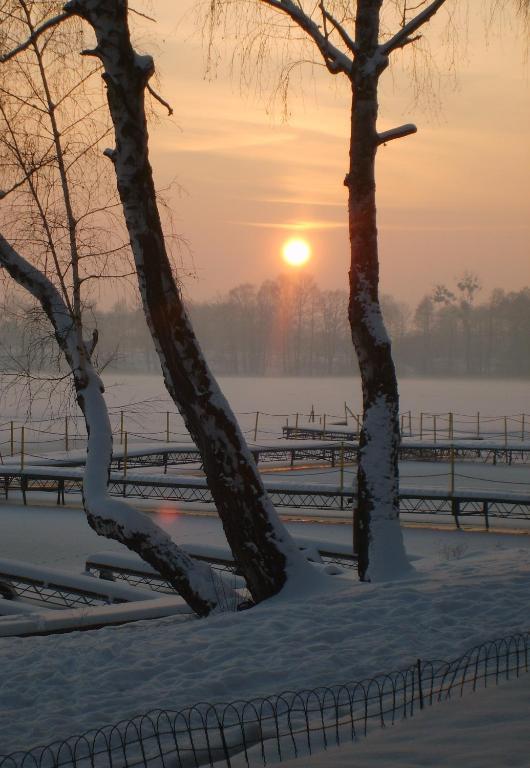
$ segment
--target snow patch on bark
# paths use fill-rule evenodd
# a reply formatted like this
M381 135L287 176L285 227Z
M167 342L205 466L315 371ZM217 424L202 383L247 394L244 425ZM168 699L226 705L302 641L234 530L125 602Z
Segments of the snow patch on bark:
M385 345L390 344L390 342L384 323L379 302L373 299L371 293L368 281L365 277L361 277L358 295L359 304L362 308L363 321L369 333L378 345Z
M394 502L399 490L396 484L392 459L393 454L392 441L392 405L384 395L379 395L366 411L364 419L366 442L362 449L363 466L368 490L373 500L373 507L371 511L369 553L369 564L366 578L372 581L382 581L410 574L411 566L405 552L402 533Z

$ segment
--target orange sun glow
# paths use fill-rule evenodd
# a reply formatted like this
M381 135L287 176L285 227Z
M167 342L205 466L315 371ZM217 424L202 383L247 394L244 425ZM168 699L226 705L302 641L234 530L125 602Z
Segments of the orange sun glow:
M309 244L305 239L299 238L291 238L284 243L282 247L282 256L285 263L293 267L300 267L306 264L309 260L311 256L311 248Z

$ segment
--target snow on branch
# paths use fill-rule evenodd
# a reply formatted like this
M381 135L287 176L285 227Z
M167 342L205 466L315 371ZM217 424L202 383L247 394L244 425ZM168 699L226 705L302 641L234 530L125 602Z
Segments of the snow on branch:
M46 31L53 28L67 19L72 15L68 12L64 12L49 19L41 25L33 30L26 40L13 49L0 56L0 63L5 63L20 53L28 48Z
M319 7L325 21L329 21L330 23L338 33L348 49L353 53L357 52L357 47L355 42L348 34L340 22L338 22L331 13L327 10L322 2L320 2Z
M69 310L54 284L41 272L20 255L6 239L0 233L0 267L5 269L16 282L24 287L40 303L54 327L66 346L72 327L72 318ZM75 344L69 347L69 352L75 360L77 358Z
M425 24L429 21L444 4L447 0L433 0L426 8L402 27L401 30L386 42L379 46L379 49L382 54L387 55L398 48L402 48L418 39L418 36L414 37L414 34Z
M413 124L407 124L379 133L378 134L378 144L385 144L390 141L411 135L417 132L417 127Z
M300 6L291 0L260 0L265 4L277 10L286 14L311 37L317 46L323 58L327 68L332 74L344 73L348 76L352 75L353 61L330 41L327 35L322 33L319 26L304 12ZM328 19L335 26L334 20L324 14L324 19ZM341 26L336 22L339 35ZM321 8L324 13L321 3Z

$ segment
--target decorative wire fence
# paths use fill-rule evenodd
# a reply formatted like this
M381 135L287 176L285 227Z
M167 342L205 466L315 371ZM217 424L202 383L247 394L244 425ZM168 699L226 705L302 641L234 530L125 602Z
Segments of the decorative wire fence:
M201 704L178 711L157 710L141 716L45 746L0 757L0 768L162 768L197 768L201 766L239 768L271 764L356 740L373 728L382 727L413 716L427 705L511 679L529 671L530 631L479 644L454 661L419 660L406 669L354 683L293 692L222 705Z

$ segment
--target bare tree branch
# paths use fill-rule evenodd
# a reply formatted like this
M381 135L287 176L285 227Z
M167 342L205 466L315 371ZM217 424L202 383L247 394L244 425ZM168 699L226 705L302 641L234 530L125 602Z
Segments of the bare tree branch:
M403 26L401 30L397 33L385 43L380 46L380 53L387 55L396 49L404 47L413 41L411 37L425 24L430 20L445 3L448 0L433 0L425 9Z
M151 96L162 105L167 109L169 117L173 114L173 109L170 104L166 101L151 87L149 83L147 85L147 89Z
M67 19L70 18L71 14L67 12L62 13L49 19L41 25L33 30L27 39L15 48L0 56L0 63L5 63L34 44L39 37L46 31L55 27Z
M319 7L324 18L324 19L328 20L338 33L346 46L353 54L358 50L354 40L350 37L341 23L327 10L322 2L320 2Z
M291 0L260 0L265 4L277 10L286 14L312 38L317 46L323 58L327 68L333 75L342 72L350 78L353 66L353 61L337 47L331 43L328 37L322 33L318 25L304 12L300 6L296 4Z

